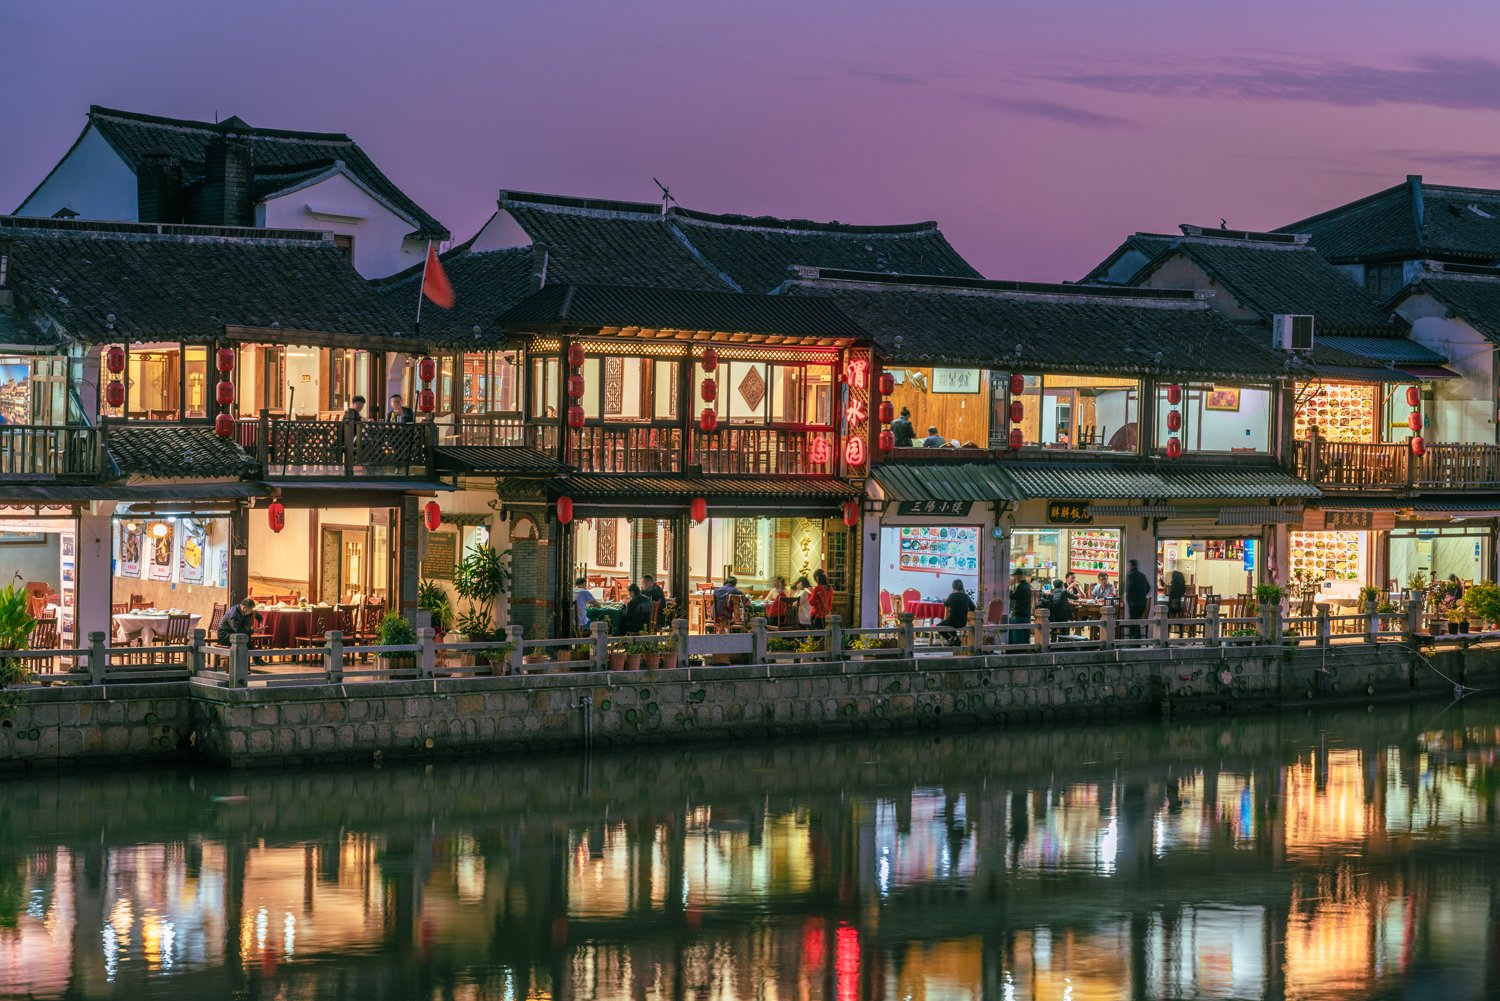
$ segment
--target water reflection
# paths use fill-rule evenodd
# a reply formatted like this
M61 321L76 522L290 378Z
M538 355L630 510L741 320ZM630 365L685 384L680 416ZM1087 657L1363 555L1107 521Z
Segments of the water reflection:
M1214 723L832 742L483 764L459 762L287 775L206 773L52 777L8 782L0 830L0 993L46 998L197 997L511 999L899 999L1346 998L1422 992L1438 998L1482 997L1500 990L1500 863L1495 862L1500 703Z

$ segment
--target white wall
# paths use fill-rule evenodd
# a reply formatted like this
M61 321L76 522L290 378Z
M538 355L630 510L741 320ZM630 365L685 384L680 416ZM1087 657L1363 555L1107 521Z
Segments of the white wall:
M60 163L55 170L14 214L48 218L61 208L70 208L85 219L135 221L138 217L138 194L135 174L93 126L89 126L80 142Z
M880 531L880 542L878 550L867 553L867 557L876 557L879 563L879 586L898 598L907 587L916 588L923 596L941 600L951 592L954 578L961 579L972 596L977 596L980 570L938 573L914 570L903 570L900 566L900 525L882 525ZM988 527L981 525L963 525L977 528L979 533L974 555L982 560L985 542L989 535Z
M313 558L314 542L310 536L310 509L285 508L285 528L280 534L270 531L266 510L262 508L253 509L249 515L249 569L251 577L307 582Z
M414 222L399 216L343 174L335 174L316 183L269 199L257 206L257 224L269 228L311 229L351 236L354 242L353 261L356 270L366 278L384 277L422 262L426 248L425 242L408 241L403 238L417 227ZM357 222L322 218L313 214L312 209L359 217Z
M288 347L285 353L285 374L287 385L296 391L288 394L288 404L298 415L315 416L321 406L320 363L321 350L317 348L306 348Z
M1239 411L1208 410L1204 407L1204 392L1196 387L1186 393L1180 409L1184 418L1184 429L1181 435L1184 449L1190 451L1227 452L1235 448L1254 448L1261 453L1269 451L1269 412L1271 397L1270 391L1246 387L1240 389ZM1164 395L1159 394L1157 399L1156 432L1159 446L1163 446L1170 435L1166 427L1166 415L1174 408L1167 404Z
M531 238L509 213L499 209L485 224L475 238L471 246L471 251L476 253L481 252L530 246L532 242Z
M1490 400L1494 365L1494 346L1481 334L1460 318L1447 318L1447 309L1426 295L1410 297L1399 306L1398 312L1412 323L1411 338L1448 358L1448 367L1460 373L1461 379L1439 380L1434 383L1435 393L1428 415L1427 439L1435 442L1492 443L1497 441L1493 405Z

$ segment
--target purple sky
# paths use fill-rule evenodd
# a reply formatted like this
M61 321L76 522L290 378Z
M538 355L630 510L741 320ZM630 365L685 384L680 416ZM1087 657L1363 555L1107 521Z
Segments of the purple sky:
M78 135L89 103L204 120L237 114L254 125L351 133L391 177L463 239L487 219L500 186L649 201L659 176L689 208L878 223L937 218L956 247L990 277L1042 280L1076 279L1133 230L1169 230L1181 221L1267 229L1421 173L1432 183L1500 186L1500 62L1490 57L1500 13L1493 0L1456 0L1424 7L1358 0L1267 0L1238 4L1197 0L926 0L760 0L746 5L670 0L654 3L335 0L47 4L0 0L6 100L0 101L0 211L13 210Z

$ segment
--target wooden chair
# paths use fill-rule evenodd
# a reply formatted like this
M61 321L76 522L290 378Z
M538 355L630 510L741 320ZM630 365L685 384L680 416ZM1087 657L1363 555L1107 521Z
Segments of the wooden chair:
M47 598L51 590L49 585L43 582L27 582L26 591L27 613L34 618L40 618L47 603Z
M111 615L127 614L130 610L130 605L126 602L113 602L111 605Z
M168 616L164 629L156 634L153 647L186 646L192 642L192 616L188 614L173 614ZM150 657L152 663L166 663L167 654L159 655L153 651ZM187 660L186 655L180 655L184 664Z
M338 608L314 608L311 613L309 635L296 637L295 644L299 647L320 647L326 642L326 633L339 628L340 617Z
M212 638L216 637L218 628L227 610L227 605L224 603L215 603L212 608L210 619L206 630L208 637Z
M132 593L129 598L129 603L130 609L133 609L143 607L144 600L143 595L136 593Z
M37 622L32 631L28 640L28 648L34 650L56 650L59 645L58 621L54 618L47 618ZM56 659L47 657L24 658L27 669L37 673L53 673L56 665Z

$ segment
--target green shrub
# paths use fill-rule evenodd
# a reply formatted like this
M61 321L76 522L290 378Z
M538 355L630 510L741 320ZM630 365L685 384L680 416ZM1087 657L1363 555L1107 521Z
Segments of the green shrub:
M1500 621L1500 587L1493 582L1485 581L1476 583L1467 589L1462 600L1465 609L1471 617L1486 622Z
M31 634L37 623L27 610L27 597L25 591L8 585L0 593L0 686L23 683L28 680L29 673L23 661L15 657L5 656L4 652L28 648Z
M488 632L491 627L495 600L508 590L510 580L509 553L501 555L489 544L476 547L467 554L458 566L454 581L454 588L459 598L467 602L467 607L459 618L461 631L470 632L468 626L479 625L480 632Z
M452 628L454 616L452 605L443 587L434 580L423 580L419 582L417 593L417 607L431 612L432 624L433 628L444 631Z
M1285 596L1285 590L1277 584L1270 583L1257 585L1255 592L1256 601L1258 606L1279 605Z
M415 632L408 621L397 612L388 612L380 621L377 626L377 639L380 646L409 645L417 643Z

